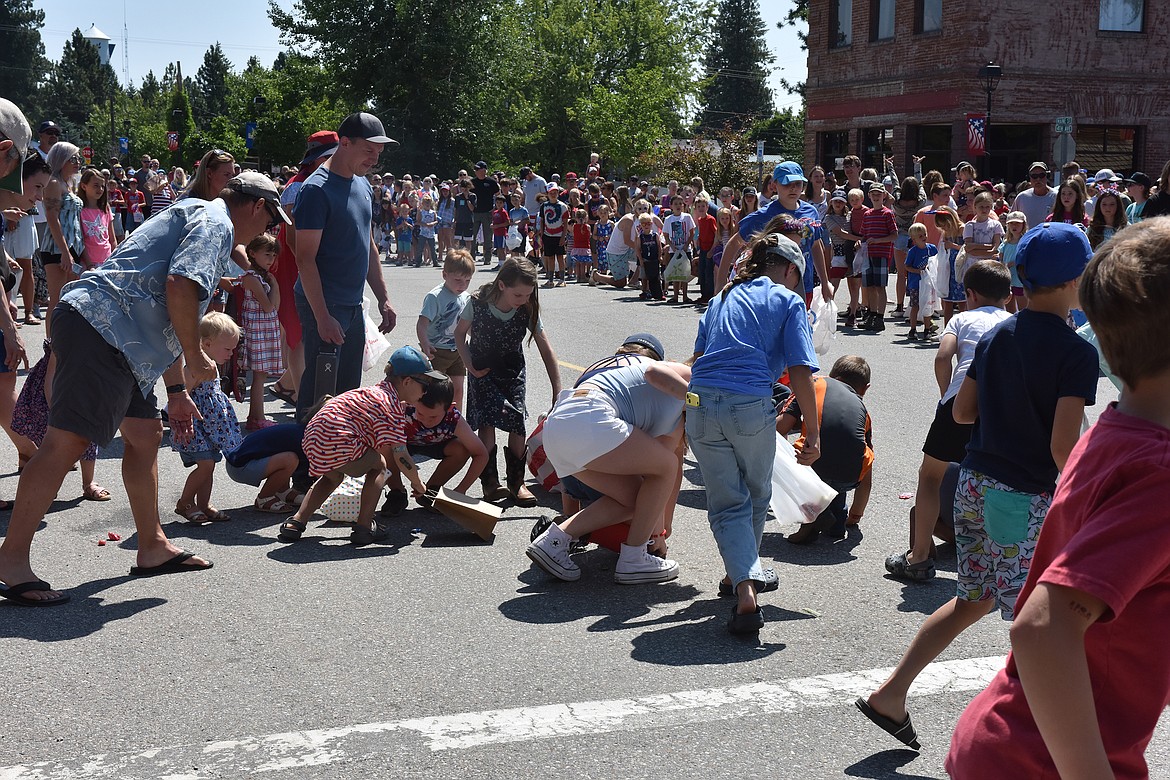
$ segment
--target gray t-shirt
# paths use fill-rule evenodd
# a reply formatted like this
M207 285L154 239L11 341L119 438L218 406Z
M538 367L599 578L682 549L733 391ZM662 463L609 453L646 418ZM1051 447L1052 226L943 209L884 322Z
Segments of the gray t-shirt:
M1023 213L1027 220L1027 225L1029 229L1045 222L1048 215L1052 213L1057 196L1056 190L1051 188L1042 196L1035 194L1034 189L1030 188L1017 194L1014 203L1014 209Z
M521 183L524 196L524 207L528 210L530 214L535 214L539 205L537 199L538 195L547 191L547 181L538 175L533 174L532 178Z
M618 417L654 437L666 435L673 431L682 417L684 402L669 395L650 385L645 378L646 371L654 363L644 362L599 373L586 380L585 384L596 386L604 392L618 413Z

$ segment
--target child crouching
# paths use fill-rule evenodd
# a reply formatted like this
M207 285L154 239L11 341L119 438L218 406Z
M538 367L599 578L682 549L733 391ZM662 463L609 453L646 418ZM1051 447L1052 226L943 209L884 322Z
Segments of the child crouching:
M432 382L448 378L434 370L429 360L416 348L405 345L392 354L386 369L386 378L375 386L355 389L328 400L306 426L302 448L309 460L310 476L319 477L307 493L296 513L281 525L278 537L284 541L298 541L307 527L307 521L347 476L365 477L358 519L350 538L352 543L362 545L385 540L389 535L389 526L374 521L378 496L386 482L385 472L390 461L408 478L415 496L422 496L426 490L406 446L404 404L417 402Z

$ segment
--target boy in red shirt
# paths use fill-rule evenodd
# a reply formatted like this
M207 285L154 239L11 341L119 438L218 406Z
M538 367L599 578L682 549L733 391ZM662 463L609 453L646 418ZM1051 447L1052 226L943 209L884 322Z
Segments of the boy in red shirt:
M1079 284L1079 296L1110 368L1124 382L1120 399L1073 448L1039 540L1011 632L1012 648L1006 666L968 706L957 725L945 767L953 778L1148 778L1144 753L1162 711L1170 702L1170 600L1170 513L1170 346L1165 339L1137 339L1134 334L1151 333L1162 327L1164 302L1170 293L1170 223L1149 220L1131 227L1106 244L1088 266Z
M496 195L495 200L495 207L491 213L493 236L493 245L497 259L497 264L494 270L498 270L503 264L507 256L506 237L510 223L510 219L507 208L507 201L505 195Z

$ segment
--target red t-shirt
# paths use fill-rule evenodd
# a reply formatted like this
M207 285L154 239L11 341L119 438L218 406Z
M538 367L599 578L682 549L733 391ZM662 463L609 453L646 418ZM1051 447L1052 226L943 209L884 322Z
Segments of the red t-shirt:
M709 213L707 213L695 220L698 233L699 250L708 252L713 248L717 229L717 220Z
M897 227L892 211L885 207L880 209L872 208L867 209L864 216L862 235L866 238L883 238L897 231ZM891 258L894 254L894 248L893 243L867 243L869 256L879 258Z
M574 223L572 235L574 248L582 249L588 251L591 245L592 230L588 224Z
M506 236L510 222L507 209L494 209L492 213L493 236Z
M1124 414L1111 405L1074 447L1046 518L1017 607L1018 615L1038 582L1074 588L1097 597L1107 605L1106 613L1084 634L1085 649L1101 737L1117 779L1148 778L1144 752L1162 712L1170 702L1170 560L1170 527L1165 508L1170 502L1170 429ZM1006 665L964 711L957 724L945 766L952 779L1058 778L1057 772L1032 716L1011 654Z
M145 195L139 190L132 191L126 190L123 193L123 198L126 204L123 210L127 213L131 213L140 212L145 202Z

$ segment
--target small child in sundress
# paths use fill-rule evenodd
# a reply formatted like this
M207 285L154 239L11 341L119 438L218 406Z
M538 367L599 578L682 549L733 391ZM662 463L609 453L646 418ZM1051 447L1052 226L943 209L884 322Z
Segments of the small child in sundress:
M194 420L194 436L183 445L172 440L172 448L179 452L184 466L196 468L188 478L174 511L193 525L205 525L212 522L223 522L231 519L227 514L211 506L210 501L215 465L223 456L223 452L235 450L243 442L234 408L222 389L218 378L200 383L190 395L202 419ZM202 351L219 366L229 360L239 343L240 329L228 315L220 312L210 312L201 319L199 329Z
M607 246L613 232L614 224L610 218L610 209L608 205L602 205L597 209L598 219L593 228L593 234L595 239L597 258L596 256L597 271L603 274L609 274L609 268L607 250ZM591 278L590 283L591 287L596 284Z
M277 424L265 418L264 407L265 381L269 375L280 376L284 371L278 310L280 303L279 288L269 272L279 252L279 243L270 233L261 233L245 246L250 268L239 280L244 292L241 322L243 330L247 367L252 373L249 412L246 426L247 431L259 430Z

